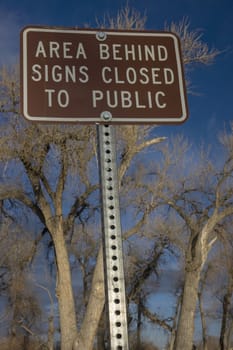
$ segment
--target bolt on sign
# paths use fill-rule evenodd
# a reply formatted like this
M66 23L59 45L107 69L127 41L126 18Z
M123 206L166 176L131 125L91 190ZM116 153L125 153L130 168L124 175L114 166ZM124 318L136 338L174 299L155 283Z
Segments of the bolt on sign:
M143 124L150 123L183 123L188 117L180 44L178 37L171 32L128 31L80 29L63 29L40 27L25 27L21 33L21 112L30 121L57 122L102 123L117 123L130 124L139 123Z

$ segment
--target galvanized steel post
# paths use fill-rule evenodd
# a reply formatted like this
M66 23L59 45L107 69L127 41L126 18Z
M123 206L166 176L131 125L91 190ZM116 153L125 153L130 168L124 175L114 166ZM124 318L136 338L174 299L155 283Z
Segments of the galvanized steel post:
M109 349L114 350L128 350L128 335L127 312L125 290L125 285L123 261L122 239L121 228L119 202L119 195L116 158L116 142L114 126L110 125L97 125L99 153L99 161L101 188L102 204L102 214L103 232L105 280L105 288L109 325Z

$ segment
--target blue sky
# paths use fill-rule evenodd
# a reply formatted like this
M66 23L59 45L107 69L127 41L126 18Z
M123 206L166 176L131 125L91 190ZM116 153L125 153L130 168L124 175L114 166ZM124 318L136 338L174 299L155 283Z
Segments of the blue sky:
M164 28L164 24L172 21L179 22L184 16L189 18L191 29L199 29L203 31L203 39L209 46L225 51L217 57L216 62L210 66L197 68L191 73L192 85L199 96L188 96L190 115L189 120L182 125L176 126L165 126L160 128L160 133L167 135L171 133L182 133L192 140L199 141L204 140L213 143L218 132L229 125L229 121L233 120L232 102L233 98L233 71L232 67L233 59L233 0L128 0L129 6L142 13L147 15L146 29L153 30L160 30ZM82 27L87 24L92 27L96 27L96 18L100 19L108 13L113 16L126 4L126 0L67 0L42 0L35 2L31 0L0 0L0 63L6 64L19 59L19 32L25 25L44 25L53 26Z

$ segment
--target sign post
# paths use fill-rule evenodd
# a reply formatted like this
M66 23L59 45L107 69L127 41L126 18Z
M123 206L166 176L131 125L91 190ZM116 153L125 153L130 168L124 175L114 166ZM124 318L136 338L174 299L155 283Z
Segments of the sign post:
M128 333L122 243L116 158L116 141L114 131L114 124L177 124L182 123L188 118L188 114L179 38L172 33L165 32L128 31L110 30L103 31L87 29L64 29L40 27L26 27L21 33L21 112L27 120L36 122L97 124L102 207L102 214L105 278L105 286L109 325L109 346L111 350L128 350Z
M125 288L123 260L121 227L119 201L118 180L116 162L116 144L115 131L112 125L97 125L99 152L99 157L102 203L102 219L104 231L103 239L106 294L106 305L108 313L109 329L109 349L128 350L128 337L127 314Z

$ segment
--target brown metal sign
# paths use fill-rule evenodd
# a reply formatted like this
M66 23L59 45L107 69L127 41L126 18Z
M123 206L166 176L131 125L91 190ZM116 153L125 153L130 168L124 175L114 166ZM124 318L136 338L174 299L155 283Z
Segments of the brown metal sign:
M179 39L173 33L165 32L128 31L64 29L37 27L25 27L21 33L21 112L30 121L59 122L106 123L123 123L128 124L143 123L183 123L188 116Z

